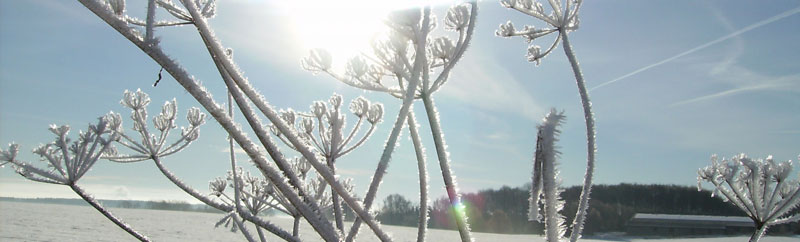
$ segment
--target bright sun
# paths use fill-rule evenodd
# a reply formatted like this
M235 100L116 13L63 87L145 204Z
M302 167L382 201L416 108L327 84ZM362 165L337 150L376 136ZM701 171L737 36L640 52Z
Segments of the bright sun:
M432 1L412 0L401 1L395 0L347 0L343 1L321 0L306 0L304 1L285 1L286 6L291 14L291 23L293 27L296 40L303 49L321 48L328 50L337 60L333 63L342 64L343 60L370 50L370 41L377 35L387 30L383 22L386 15L393 10L419 6L423 4L431 4Z

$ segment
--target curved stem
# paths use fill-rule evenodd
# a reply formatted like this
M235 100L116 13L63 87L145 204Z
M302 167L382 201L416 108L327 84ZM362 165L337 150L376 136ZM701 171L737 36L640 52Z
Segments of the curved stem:
M418 227L417 242L424 242L426 234L428 218L428 177L424 149L418 131L418 125L413 112L411 110L407 119L410 134L415 151L418 166L418 170L420 191L419 212Z
M68 184L69 187L84 200L97 210L99 212L118 226L137 239L141 241L151 241L147 237L139 233L123 222L117 218L110 212L99 204L96 200L86 193L82 188L77 185L73 183L74 184Z
M581 69L568 38L566 31L561 30L560 34L562 38L565 54L569 60L575 76L584 112L587 136L587 166L582 190L575 218L572 224L572 232L570 236L570 241L575 242L580 236L582 232L589 203L595 162L595 153L596 149L595 142L595 128L593 114L591 108L591 104Z
M438 115L432 97L427 93L422 95L422 98L434 141L434 143L448 197L450 201L453 213L462 241L472 241L467 217L464 211L461 207L463 207L454 176L449 164L450 162L447 151L443 133Z
M381 156L379 163L364 199L364 208L369 210L377 194L377 190L387 169L389 161L396 146L397 140L404 123L410 112L409 112L414 99L414 95L420 81L420 71L425 63L427 63L425 55L419 55L415 57L414 66L411 79L408 80L409 83L403 98L403 103ZM423 16L422 29L417 32L415 44L415 49L416 53L424 53L426 45L426 38L429 30L430 12L430 8L425 8ZM353 224L345 241L350 242L354 240L359 230L361 223L361 219L356 219Z

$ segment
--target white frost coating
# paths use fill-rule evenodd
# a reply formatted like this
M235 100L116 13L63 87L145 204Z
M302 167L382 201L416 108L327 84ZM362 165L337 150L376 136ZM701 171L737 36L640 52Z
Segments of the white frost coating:
M791 160L783 162L775 162L770 155L765 159L754 160L741 153L730 160L724 158L720 162L715 154L711 158L711 165L698 170L698 189L702 189L701 182L705 181L713 184L715 188L714 193L722 193L725 198L747 214L755 224L756 229L749 241L758 241L770 225L796 221L800 218L800 214L786 214L791 210L800 206L800 183L795 180L787 180L792 168Z
M544 216L545 228L545 236L548 241L553 242L561 240L566 230L564 216L560 213L564 206L564 202L560 196L562 189L560 189L560 182L557 159L559 155L555 144L558 140L558 136L560 133L558 126L562 123L564 118L563 113L559 113L554 108L544 119L542 124L539 125L538 130L535 160L535 166L539 166L538 174L534 173L533 178L539 177L540 181L532 184L536 186L541 186L541 192L543 195ZM531 211L538 207L538 204L533 204L533 198L531 201ZM533 172L537 172L536 167ZM531 197L535 196L532 192ZM533 215L529 214L529 218ZM534 194L538 197L539 194Z
M428 208L428 182L427 163L425 157L425 149L419 136L418 130L419 126L417 123L413 110L410 110L407 119L411 139L414 147L417 160L420 191L420 198L419 207L424 209L420 209L420 213L418 221L418 229L417 242L421 242L425 241L429 216L427 206Z
M573 242L580 238L585 221L593 177L596 147L595 142L595 134L594 119L588 94L580 67L568 38L568 33L577 30L579 26L578 13L583 0L567 0L563 1L555 0L548 0L551 9L551 13L545 13L545 9L541 3L535 0L501 0L501 5L515 10L545 22L550 27L544 28L536 28L532 26L526 26L521 30L516 30L511 22L500 25L500 29L496 31L496 35L503 37L521 36L529 43L538 38L555 32L559 33L550 47L543 51L540 47L534 44L529 46L527 60L538 65L542 59L548 55L562 42L565 53L569 60L575 77L584 112L587 134L587 167L582 190L575 219L572 223L572 230L569 241Z

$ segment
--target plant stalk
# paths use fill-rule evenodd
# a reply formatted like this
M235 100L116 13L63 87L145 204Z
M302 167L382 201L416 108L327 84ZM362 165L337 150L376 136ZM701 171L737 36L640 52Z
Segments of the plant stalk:
M587 166L582 190L575 218L572 224L572 231L570 237L570 242L575 242L581 235L585 221L591 191L593 175L595 163L595 153L596 149L595 140L595 126L593 114L589 97L585 84L582 72L569 40L568 35L564 29L559 32L562 37L563 45L565 53L572 67L578 89L580 95L583 108L587 133Z
M141 241L151 241L147 237L141 234L133 229L128 225L117 218L109 211L106 209L97 201L89 195L80 187L76 184L72 183L71 184L67 184L72 190L104 216L118 226L137 239Z

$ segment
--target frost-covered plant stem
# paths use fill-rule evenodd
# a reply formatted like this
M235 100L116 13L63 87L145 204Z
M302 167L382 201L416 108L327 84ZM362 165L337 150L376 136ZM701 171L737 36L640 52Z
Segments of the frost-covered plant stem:
M421 242L425 241L428 219L428 184L427 163L425 157L424 149L418 131L419 127L415 118L413 111L410 111L407 120L411 139L414 147L417 160L419 180L420 192L418 230L417 241Z
M572 231L570 237L570 241L575 242L581 235L585 221L587 211L589 204L589 199L591 191L593 175L595 163L595 153L596 149L595 142L595 130L593 113L591 109L591 104L581 69L570 44L567 32L563 30L560 33L565 54L570 62L574 73L583 108L587 135L587 166L584 181L576 215L572 224Z
M271 167L267 166L263 156L258 155L259 153L255 146L233 122L226 116L226 112L222 109L220 105L213 101L210 94L205 89L198 85L199 82L190 76L186 70L179 66L177 62L168 57L157 45L147 45L143 40L141 35L128 26L126 22L108 9L104 3L93 0L79 0L84 6L95 14L130 41L141 49L173 76L179 84L185 88L211 115L234 139L248 154L257 163L266 165L262 170L265 174L276 186L282 193L286 194L292 204L299 207L301 212L310 220L310 224L316 229L318 224L313 218L320 216L313 216L314 213L305 206L293 189L286 185L281 175ZM326 229L319 227L318 231L323 238L327 240L337 240L335 235L331 229Z
M207 205L227 213L233 211L234 208L228 205L217 202L193 188L180 181L173 173L166 168L158 157L153 159L159 171L174 184L191 196ZM281 238L287 241L299 241L296 235L294 236L290 235L287 231L246 211L241 211L240 215L244 219L252 222L259 227L263 228Z
M275 110L251 86L228 57L206 22L193 2L184 0L183 2L194 19L194 23L212 53L212 58L221 62L236 84L266 117L275 125L309 162L312 166L336 192L354 211L360 218L364 219L376 235L383 241L391 240L387 234L381 230L379 225L372 215L358 203L336 179L325 164L322 164L306 144L293 132L285 121L280 118ZM307 213L302 214L320 234L333 234L333 238L338 237L329 222L321 217L317 210L317 216L313 217ZM247 152L254 160L262 162L268 167L262 157L256 156L259 152L254 149ZM273 173L274 177L267 176L279 185L285 185L280 176ZM292 191L282 191L291 200L295 200L297 195ZM246 147L240 141L240 146L247 151ZM315 226L315 222L322 223ZM250 141L248 145L254 145ZM231 134L231 130L226 130ZM301 205L291 202L295 205Z
M334 216L336 227L339 231L339 233L344 233L344 229L343 214L339 197L335 192L334 188L331 188ZM334 156L326 159L327 163L330 168L332 174L336 175L335 160Z
M147 237L141 234L134 230L129 226L114 216L111 212L106 209L95 200L92 196L88 194L80 187L76 184L72 183L67 185L85 201L108 219L131 235L132 236L141 241L151 241Z
M235 154L234 146L234 142L232 138L228 137L229 148L231 168L232 173L233 177L234 199L234 207L236 211L233 218L240 230L243 236L250 242L254 242L254 239L247 228L245 227L239 214L244 212L241 205L242 201L241 196L242 189L240 180L239 176L239 172L237 172L237 164ZM233 105L232 95L230 91L228 93L228 112L229 116L232 121L234 120ZM258 233L263 241L263 234L259 228Z
M408 87L403 97L403 102L389 137L387 140L377 168L364 199L364 206L367 210L370 208L377 194L377 190L385 173L398 139L401 130L410 112L414 99L414 95L420 81L420 71L427 62L424 55L417 55L413 64L412 76L408 81ZM430 25L430 7L426 7L423 14L422 24L415 31L414 41L416 53L425 53L426 40ZM357 218L353 224L346 239L347 242L350 242L354 240L359 231L361 221Z
M299 216L295 216L293 219L293 228L292 233L294 237L298 237L299 235L299 228L300 218Z
M423 94L422 97L432 134L436 151L440 166L447 194L451 204L451 210L455 219L458 230L462 241L472 241L468 221L460 196L454 176L450 167L448 154L446 150L446 146L438 114L435 107L433 99L429 95Z

